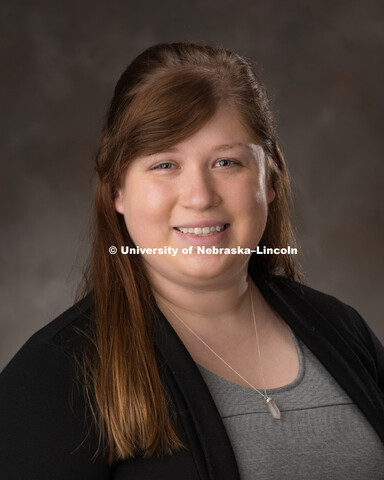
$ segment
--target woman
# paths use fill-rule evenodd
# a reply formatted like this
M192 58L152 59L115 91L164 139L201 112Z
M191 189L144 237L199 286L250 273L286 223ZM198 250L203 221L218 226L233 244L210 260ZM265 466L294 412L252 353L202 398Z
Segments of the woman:
M155 45L137 57L120 78L107 116L97 160L98 182L95 205L95 233L93 253L82 300L33 336L4 370L1 377L1 455L4 478L69 479L160 479L347 478L384 478L384 349L357 312L336 299L301 285L295 257L284 250L262 255L263 247L277 249L295 247L289 219L289 177L277 142L273 118L264 87L246 60L224 49L187 43Z

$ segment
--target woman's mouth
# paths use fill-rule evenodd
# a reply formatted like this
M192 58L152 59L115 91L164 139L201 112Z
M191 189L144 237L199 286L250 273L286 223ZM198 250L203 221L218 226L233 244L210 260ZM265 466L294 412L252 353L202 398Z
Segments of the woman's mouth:
M212 236L225 230L229 225L230 224L226 224L222 225L216 225L201 227L176 227L174 228L184 234L191 234L197 236L205 237L206 236Z
M228 236L228 232L230 229L230 224L220 223L222 224L217 224L207 225L196 227L184 226L174 227L175 232L178 236L181 239L188 245L204 245L208 246L222 244Z

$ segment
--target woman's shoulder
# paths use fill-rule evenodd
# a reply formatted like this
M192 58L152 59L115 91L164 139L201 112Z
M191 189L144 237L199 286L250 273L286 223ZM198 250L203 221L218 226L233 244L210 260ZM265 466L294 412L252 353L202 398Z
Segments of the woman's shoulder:
M90 293L40 329L30 337L21 349L35 347L44 345L59 349L64 353L70 353L79 347L84 337L80 333L89 331L92 327L93 294Z
M80 358L78 354L83 350L85 336L91 327L92 296L88 295L36 332L27 340L2 371L0 377L0 390L3 394L2 398L10 398L10 391L18 391L21 387L26 393L28 385L29 393L34 392L35 397L46 395L50 389L39 389L45 381L46 386L59 383L63 386L73 380L76 375L75 360Z
M273 275L268 280L270 284L280 296L294 305L306 304L317 310L320 314L327 318L332 318L334 322L338 322L346 327L356 330L365 330L366 322L362 318L355 308L332 295L316 289L303 283L282 277Z
M11 367L13 371L17 367L29 367L25 363L25 359L30 363L29 368L33 367L38 368L38 360L44 361L44 358L50 355L55 356L63 363L67 363L69 358L74 359L77 354L81 352L84 344L85 336L92 330L92 317L93 297L92 292L77 302L57 317L41 328L32 335L17 352L2 372L2 377Z
M89 416L78 372L75 366L74 358L83 341L83 337L77 331L89 328L92 299L87 296L34 334L23 346L0 374L0 430L2 434L0 442L0 462L5 468L7 478L28 478L29 473L33 472L34 478L73 478L73 471L82 472L77 478L97 478L108 478L108 468L98 462L92 463L91 458L97 447L97 439L91 426L88 422Z
M317 330L325 326L328 333L330 330L326 325L331 325L333 331L337 332L344 340L349 342L354 348L363 349L372 355L381 372L383 386L384 388L384 348L382 344L366 321L355 308L332 295L323 292L298 282L278 276L271 276L267 281L278 296L286 302L290 304L292 308L303 311L316 313L316 324ZM312 324L312 319L309 314L305 320Z

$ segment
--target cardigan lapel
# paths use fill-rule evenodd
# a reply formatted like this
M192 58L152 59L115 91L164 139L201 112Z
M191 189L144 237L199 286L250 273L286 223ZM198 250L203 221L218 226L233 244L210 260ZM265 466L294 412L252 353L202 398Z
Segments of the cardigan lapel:
M265 299L285 321L321 362L366 416L384 443L384 397L373 380L371 375L357 354L351 347L352 341L350 332L337 328L338 323L336 313L331 317L327 318L308 301L303 294L299 293L297 286L293 288L289 282L279 277L265 277L250 263L249 273Z
M162 365L162 369L168 370L165 374L168 386L171 390L173 399L180 414L179 419L182 423L201 479L218 480L240 480L236 459L222 420L210 393L195 363L182 342L170 324L159 309L156 309L154 316L153 329L155 343L167 365Z

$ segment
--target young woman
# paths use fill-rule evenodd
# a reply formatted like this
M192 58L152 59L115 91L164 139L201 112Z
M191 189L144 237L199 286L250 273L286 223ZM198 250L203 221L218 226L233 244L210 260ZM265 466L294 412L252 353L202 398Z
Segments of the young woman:
M384 478L384 348L356 311L334 298L302 285L293 253L295 246L289 219L290 188L287 169L277 143L273 117L263 85L247 60L225 49L186 43L155 45L136 57L118 81L106 120L97 160L98 182L95 203L95 233L92 257L81 301L34 335L16 355L0 376L1 471L6 479L194 479L245 480L257 478L334 479Z

